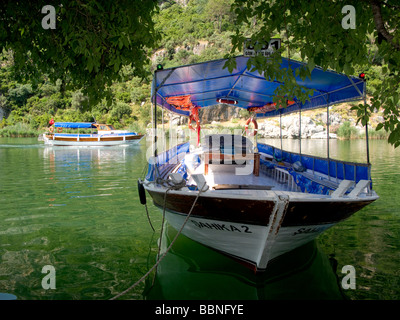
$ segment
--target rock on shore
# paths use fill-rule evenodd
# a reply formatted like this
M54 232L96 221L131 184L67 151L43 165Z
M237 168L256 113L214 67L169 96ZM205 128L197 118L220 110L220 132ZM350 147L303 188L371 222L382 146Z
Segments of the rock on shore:
M282 138L299 138L301 129L301 137L303 139L323 139L327 138L326 126L322 125L326 122L326 112L324 117L323 113L321 119L314 120L307 116L301 116L301 128L300 127L300 119L298 114L282 117ZM272 120L268 119L259 121L259 128L258 132L261 137L268 138L279 138L280 136L279 119ZM339 115L334 114L329 116L331 126L333 125L337 126L341 124L341 119ZM330 138L337 138L336 134L330 132Z
M244 127L246 119L242 109L235 106L221 104L199 110L200 121L202 125L221 125L229 127L234 126ZM327 139L327 112L311 111L302 112L301 121L301 139ZM299 113L295 113L282 116L282 138L299 138L300 134L300 120ZM279 117L274 118L258 119L258 135L263 138L280 138L281 132L279 125ZM363 134L365 128L361 126L355 126L355 119L348 113L343 117L340 112L335 112L335 110L329 110L330 139L336 139L337 135L335 133L340 126L346 121L348 121ZM178 126L187 125L187 118L179 116L175 114L170 114L170 120L173 126ZM232 122L233 118L237 121Z

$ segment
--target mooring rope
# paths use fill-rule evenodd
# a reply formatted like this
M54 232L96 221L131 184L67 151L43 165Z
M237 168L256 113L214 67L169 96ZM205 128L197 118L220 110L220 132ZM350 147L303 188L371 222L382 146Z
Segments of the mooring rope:
M147 204L145 204L146 214L150 225L153 231L154 233L155 231L155 230L152 224L149 214L147 206Z
M167 194L170 190L179 190L185 186L186 186L186 182L184 179L180 182L179 183L173 182L169 180L166 180L159 178L156 179L157 184L160 184L165 186L169 186L165 192L164 197L163 209L163 213L162 215L163 217L161 226L160 237L159 243L161 244L162 239L163 227L164 227L165 215L166 202ZM160 254L161 246L159 246L158 253L158 257Z
M136 282L131 286L122 292L110 299L110 300L114 300L120 297L130 291L147 278L154 269L159 265L166 255L170 250L185 226L189 219L192 213L194 207L201 193L206 191L209 189L208 185L202 187L199 191L183 224L171 243L167 249L163 254L157 261L148 271L145 275L144 275ZM169 187L166 192L170 190L170 188L177 187L181 184L177 184ZM165 211L166 195L165 195L164 199L163 214ZM161 243L161 241L159 245L160 247Z

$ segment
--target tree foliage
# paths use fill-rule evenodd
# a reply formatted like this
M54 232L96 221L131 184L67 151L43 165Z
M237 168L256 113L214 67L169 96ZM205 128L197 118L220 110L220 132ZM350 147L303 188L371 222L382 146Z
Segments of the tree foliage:
M396 147L400 145L399 98L400 70L400 6L396 0L342 0L334 1L304 0L267 1L245 0L235 0L232 9L236 13L238 26L232 40L233 47L231 53L233 55L242 50L244 39L248 37L252 39L254 43L258 40L268 40L277 35L282 38L282 48L274 54L268 62L260 56L253 58L250 62L257 70L265 72L268 77L286 80L285 85L280 87L278 94L290 98L296 95L303 100L307 98L309 92L295 83L294 76L299 75L303 77L310 77L310 71L317 65L325 69L330 69L350 75L376 64L384 65L382 69L384 76L381 83L375 86L371 103L365 106L361 104L355 107L358 113L358 119L362 124L366 125L372 112L380 109L384 110L384 121L376 130L383 128L390 132L389 141ZM293 74L292 70L279 70L280 56L284 55L290 59L293 52L297 52L303 61L307 62L307 67L302 70L300 74ZM349 4L355 8L355 28L344 28L342 22L348 13L342 13L342 8ZM227 65L230 69L234 66L232 60Z
M148 50L154 47L159 36L154 27L153 16L158 8L156 0L120 0L116 1L100 0L79 1L61 0L55 8L56 12L56 20L55 29L43 29L42 20L47 16L40 11L49 1L18 1L8 0L0 2L0 53L3 49L12 51L14 58L14 72L19 75L21 79L28 78L34 81L45 73L54 84L57 79L62 79L65 84L74 89L80 89L94 101L99 101L105 94L105 88L109 88L113 81L119 80L119 71L123 65L131 65L135 75L142 78L148 76Z
M351 75L366 72L368 94L372 94L372 101L366 106L361 104L354 107L362 124L366 124L372 112L382 110L383 122L376 128L390 132L389 141L397 147L400 143L400 127L399 118L400 55L399 51L400 6L397 0L279 0L260 1L252 0L194 0L186 1L120 0L116 1L98 0L60 0L56 5L56 29L44 29L41 23L46 14L41 13L42 7L51 3L47 1L17 1L5 0L0 2L0 59L0 94L0 107L11 115L7 123L14 124L19 121L30 121L35 128L45 125L51 116L67 121L91 121L95 118L119 126L129 125L132 120L149 121L151 76L142 81L157 63L162 63L165 68L204 61L241 54L245 37L256 40L278 37L282 38L282 48L268 61L260 56L252 59L249 66L285 83L275 94L289 98L295 96L305 101L312 92L296 83L295 76L307 77L316 65ZM294 73L290 70L280 70L281 56L306 62L308 66ZM341 12L345 5L353 6L356 14L355 29L344 29L341 23L346 14ZM232 59L226 67L233 68ZM132 113L128 110L127 104L131 107Z

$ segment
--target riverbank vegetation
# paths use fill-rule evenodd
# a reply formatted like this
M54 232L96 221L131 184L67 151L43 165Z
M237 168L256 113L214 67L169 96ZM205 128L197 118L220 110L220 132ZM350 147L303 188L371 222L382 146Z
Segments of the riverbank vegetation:
M354 139L365 139L366 135L365 130L360 131L348 121L346 121L340 126L338 128L336 132L338 138L341 139L345 140ZM374 129L368 129L368 138L371 139L387 139L388 137L388 133L384 131L377 131Z
M154 31L159 36L156 46L150 46L146 49L149 62L141 66L141 77L137 73L137 65L128 64L118 69L118 76L113 77L107 89L111 99L90 100L84 88L80 89L70 84L66 78L54 80L54 76L43 73L37 75L34 79L21 77L20 71L16 66L12 51L3 51L0 55L0 120L0 136L35 136L45 131L50 119L57 121L95 121L111 124L116 128L129 128L143 133L151 121L151 76L147 77L155 68L156 64L162 64L165 68L222 58L232 52L232 40L237 32L245 36L249 36L260 29L257 25L252 28L244 24L238 27L236 13L230 10L233 0L193 0L191 1L158 1L159 11L153 14ZM367 69L359 69L355 63L352 67L355 72L365 72L368 78L367 85L368 93L379 89L383 80L384 71L389 67L378 53L376 43L369 43L371 62ZM363 137L354 131L353 121L351 125L344 122L337 130L338 137L347 138ZM302 61L302 52L294 48L282 51L283 56ZM374 134L373 131L378 123L371 123L371 136L387 138L387 134ZM240 119L248 116L247 112L240 112ZM349 117L348 110L342 112ZM159 120L162 112L159 110ZM164 120L169 121L166 115ZM124 47L124 43L118 45Z

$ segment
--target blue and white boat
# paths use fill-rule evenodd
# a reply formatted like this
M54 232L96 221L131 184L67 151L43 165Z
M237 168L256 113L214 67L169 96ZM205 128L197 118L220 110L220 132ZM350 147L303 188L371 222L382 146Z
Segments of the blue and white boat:
M100 124L93 122L56 122L49 127L49 132L43 134L39 139L44 141L45 145L58 146L110 146L130 144L136 144L140 142L144 135L135 132L131 132L124 130L115 130L112 125L104 124ZM78 133L64 133L63 129L77 129ZM92 133L79 133L79 129L92 129Z
M294 112L323 108L328 111L333 104L366 99L366 84L363 78L353 77L315 67L310 78L303 80L297 77L298 83L315 91L308 101L303 102L295 97L286 108L279 108L273 104L273 97L281 83L267 78L248 66L248 57L238 56L235 61L237 66L231 73L224 67L226 59L155 71L152 96L154 106L154 127L157 127L156 110L157 106L176 114L189 117L189 125L194 120L197 125L197 141L177 145L164 152L158 152L160 145L154 136L154 155L149 160L149 168L145 180L138 183L141 204L146 204L145 190L149 193L154 203L164 214L170 225L191 239L230 256L257 271L266 270L269 261L314 239L327 229L344 220L379 198L372 188L371 168L367 138L367 163L358 163L338 160L330 158L328 146L327 158L292 152L257 142L257 118L277 117ZM205 130L200 131L200 122L198 110L219 103L231 104L249 110L251 119L245 124L254 123L256 129L248 135L234 134L204 134ZM303 63L282 58L281 68L295 71L305 65ZM329 140L329 126L326 134Z

